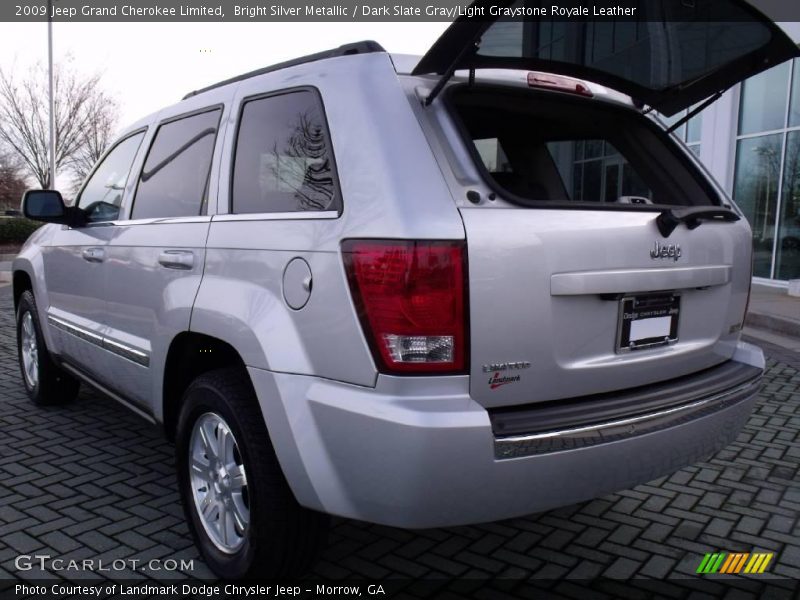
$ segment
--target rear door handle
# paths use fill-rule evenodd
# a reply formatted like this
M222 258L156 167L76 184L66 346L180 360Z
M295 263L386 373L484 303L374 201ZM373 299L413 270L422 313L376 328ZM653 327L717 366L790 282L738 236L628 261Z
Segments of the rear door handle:
M102 248L87 248L82 251L82 258L88 262L99 263L103 262L105 259L105 250Z
M158 259L159 263L166 268L185 270L189 270L193 268L194 260L194 252L181 250L167 250L160 253Z

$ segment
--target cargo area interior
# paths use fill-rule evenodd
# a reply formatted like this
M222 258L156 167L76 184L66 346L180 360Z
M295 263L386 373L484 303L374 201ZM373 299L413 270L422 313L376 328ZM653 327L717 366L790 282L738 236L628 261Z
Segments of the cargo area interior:
M600 206L651 208L674 206L721 205L713 188L701 182L686 158L664 132L648 119L630 110L603 102L561 94L504 88L488 85L466 86L454 86L447 99L467 143L487 182L504 198L522 205L564 204L572 206L576 203Z

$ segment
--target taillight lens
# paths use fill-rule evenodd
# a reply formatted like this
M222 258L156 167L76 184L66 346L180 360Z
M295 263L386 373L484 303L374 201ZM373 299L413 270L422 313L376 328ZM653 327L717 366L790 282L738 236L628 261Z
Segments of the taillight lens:
M390 373L463 373L466 367L466 291L465 246L463 242L437 241L347 240L342 246L346 269L353 297L366 335L381 370Z

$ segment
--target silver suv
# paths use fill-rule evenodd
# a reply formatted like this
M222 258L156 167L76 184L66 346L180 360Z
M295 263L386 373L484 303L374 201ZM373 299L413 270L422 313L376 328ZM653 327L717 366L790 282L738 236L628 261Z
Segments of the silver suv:
M73 399L82 381L162 427L175 442L179 483L188 521L205 560L222 578L292 574L306 569L324 538L328 514L402 527L425 528L503 519L585 500L655 478L704 459L734 439L752 411L764 365L762 351L740 341L751 279L751 230L741 214L688 151L661 127L654 110L669 116L799 52L776 25L734 0L724 0L730 21L701 22L679 13L673 22L564 24L557 44L551 22L459 19L422 59L387 54L375 42L362 42L260 70L198 91L129 127L101 159L71 207L54 191L29 191L22 204L26 216L51 223L33 234L13 264L20 365L31 400L46 405ZM698 11L693 3L667 3L671 11ZM662 0L641 3L661 11Z

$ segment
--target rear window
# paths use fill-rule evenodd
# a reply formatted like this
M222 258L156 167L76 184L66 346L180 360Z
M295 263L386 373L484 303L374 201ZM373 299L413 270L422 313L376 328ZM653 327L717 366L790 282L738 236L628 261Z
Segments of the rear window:
M631 111L602 105L596 101L571 101L553 94L512 91L488 87L484 88L455 88L448 103L455 112L475 158L487 176L487 182L507 198L522 203L584 203L598 205L693 205L716 204L693 167L686 162L667 135L655 130L646 119Z

